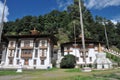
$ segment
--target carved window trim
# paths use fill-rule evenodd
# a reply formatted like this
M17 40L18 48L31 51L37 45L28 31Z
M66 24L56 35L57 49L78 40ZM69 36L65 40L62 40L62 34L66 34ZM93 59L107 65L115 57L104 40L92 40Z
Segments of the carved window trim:
M44 46L45 46L46 42L45 40L41 40L41 45Z
M10 43L10 47L13 47L14 43L14 41L11 41Z
M44 60L41 60L41 65L44 65L45 61L44 63Z
M24 47L30 47L30 40L25 40L24 43Z

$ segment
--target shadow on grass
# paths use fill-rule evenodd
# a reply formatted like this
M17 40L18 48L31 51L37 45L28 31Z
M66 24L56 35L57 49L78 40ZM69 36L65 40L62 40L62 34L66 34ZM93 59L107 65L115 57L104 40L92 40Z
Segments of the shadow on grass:
M65 72L81 72L81 69L77 68L74 68L70 69L66 69Z
M120 75L117 75L116 73L113 73L109 74L98 74L100 75L94 74L93 76L98 78L101 77L106 79L107 80L113 80L111 79L115 80L113 79L118 80L120 80Z
M103 78L97 78L89 76L85 77L81 76L78 76L73 79L74 80L107 80Z

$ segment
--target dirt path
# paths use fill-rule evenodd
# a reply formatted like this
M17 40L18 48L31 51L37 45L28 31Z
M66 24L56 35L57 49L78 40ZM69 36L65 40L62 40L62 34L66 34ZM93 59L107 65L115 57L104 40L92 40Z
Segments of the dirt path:
M65 70L64 70L58 69L60 70L51 71L47 71L39 73L23 74L21 75L17 75L13 76L15 75L4 76L0 76L0 80L31 80L35 79L40 80L47 80L53 78L58 78L63 77L70 76L70 74L66 74Z
M21 78L23 76L21 75L17 75L13 76L9 75L10 76L0 76L0 80L12 80L16 78Z

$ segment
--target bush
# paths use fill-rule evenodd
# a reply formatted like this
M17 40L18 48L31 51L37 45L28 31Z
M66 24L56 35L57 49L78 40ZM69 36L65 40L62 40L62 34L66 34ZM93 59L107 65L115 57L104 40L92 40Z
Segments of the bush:
M74 55L67 54L69 55L65 55L63 59L61 60L60 67L63 68L74 68L76 63L76 59Z
M17 32L8 32L4 35L17 35Z

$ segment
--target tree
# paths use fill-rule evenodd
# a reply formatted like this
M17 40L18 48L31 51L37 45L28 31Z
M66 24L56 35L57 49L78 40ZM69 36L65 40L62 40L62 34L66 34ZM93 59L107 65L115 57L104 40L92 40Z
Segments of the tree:
M81 32L80 21L79 15L80 17L79 8L79 1L78 0L74 0L74 4L73 4L69 6L68 7L68 13L69 13L72 20L71 23L74 21L76 21L76 24L75 24L77 29L76 32L77 32L77 36L81 34L80 30ZM84 2L82 0L82 5L81 3L83 16L84 27L85 33L85 37L90 38L92 35L89 29L93 26L90 25L94 24L94 22L91 12L84 6ZM77 24L79 23L79 25L76 25ZM73 38L73 37L72 36L72 38Z
M76 59L75 56L74 56L70 54L67 55L66 54L62 60L61 59L60 67L63 68L74 68L76 63Z
M74 3L68 6L67 11L62 11L54 10L49 13L45 14L46 15L32 16L24 16L24 17L20 19L16 19L15 21L10 21L5 23L3 30L3 33L6 34L12 34L17 35L21 33L28 34L29 34L30 30L31 30L35 27L40 33L45 34L51 34L57 37L59 43L63 43L68 41L72 41L74 38L74 31L73 33L74 26L73 22L75 21L76 33L76 38L81 34L81 30L79 16L80 16L79 11L79 5L78 0L74 0ZM116 25L111 22L111 21L99 16L97 16L94 18L91 13L84 5L84 0L80 0L82 1L81 7L82 5L83 20L84 24L84 28L85 38L90 38L96 41L101 41L105 43L106 43L106 41L104 31L104 25L101 23L105 22L106 23L105 25L107 32L110 46L115 45L113 46L117 46L120 50L120 22Z

